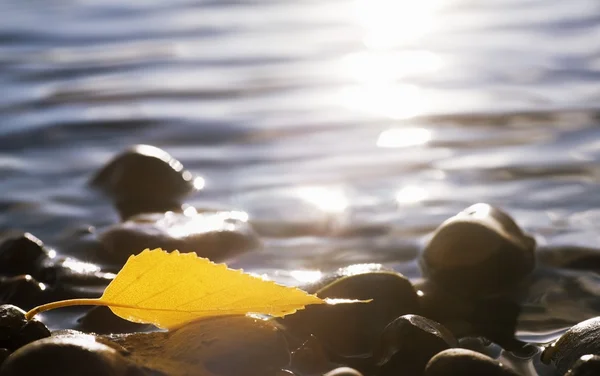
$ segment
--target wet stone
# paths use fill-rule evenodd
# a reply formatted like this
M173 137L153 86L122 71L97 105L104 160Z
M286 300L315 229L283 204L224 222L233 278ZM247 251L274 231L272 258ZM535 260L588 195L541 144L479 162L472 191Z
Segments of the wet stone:
M574 364L571 368L564 376L595 376L600 375L600 356L596 355L588 355L581 356Z
M400 273L383 270L379 264L366 264L362 265L354 265L338 270L333 277L325 277L326 283L308 286L307 291L316 294L322 298L339 298L364 300L373 299L369 304L312 305L280 321L296 335L305 338L312 334L322 343L330 355L342 357L349 364L356 366L349 357L358 359L370 357L374 345L388 323L403 314L419 312L419 305L416 293L409 280Z
M18 276L5 278L0 276L0 303L7 304L12 304L25 309L30 309L36 306L53 300L48 289L44 284L39 282L29 275L22 275Z
M97 376L143 376L148 374L129 361L115 349L97 341L95 337L90 335L58 335L33 342L17 350L8 357L0 369L0 376L42 375L53 376L78 376L82 375Z
M542 361L547 364L553 364L561 374L567 372L583 355L600 355L600 317L596 317L591 319L581 322L567 330L561 337L550 346L545 349L541 357Z
M423 376L461 376L474 375L497 376L519 376L517 373L496 360L477 352L465 349L449 349L436 354L427 364Z
M16 336L26 324L27 320L25 317L25 311L13 305L8 304L0 305L0 347L8 347L4 345Z
M242 316L225 316L195 321L170 332L138 333L108 336L109 338L130 352L130 358L137 363L170 376L188 376L207 375L230 376L275 376L290 364L290 355L288 346L281 329L273 322Z
M43 260L47 258L48 252L45 248L42 241L29 233L24 234L6 239L0 245L0 274L7 276L12 276L24 274L36 275Z
M331 368L331 364L328 358L325 350L317 338L311 335L310 338L303 343L296 349L291 352L291 368L302 374L320 374L330 369Z
M435 232L420 257L420 266L425 276L436 283L448 289L467 295L485 295L509 290L514 287L528 275L534 267L534 256L535 240L523 232L509 215L499 209L487 204L479 203L468 208L441 224Z
M379 375L384 376L407 375L421 375L428 361L438 352L455 347L459 344L450 331L435 321L416 315L405 315L398 318L387 325L374 351L374 360L380 368Z
M330 371L323 375L326 376L362 376L362 375L359 371L349 367L340 367Z
M118 155L105 165L91 180L91 185L101 190L113 199L124 218L140 213L161 212L174 209L180 205L180 200L189 194L202 188L204 180L195 177L188 171L183 166L179 161L163 150L149 145L136 145Z
M11 350L15 350L30 343L43 338L49 337L51 333L45 324L44 324L36 318L33 318L24 325L19 332L9 344Z
M140 252L147 248L159 248L189 252L196 252L198 256L210 258L213 262L227 259L254 248L260 244L258 237L248 222L247 213L235 211L220 211L222 212L184 214L171 212L139 215L131 218L127 221L110 227L100 235L100 240L104 246L106 262L123 264L133 251Z
M12 352L8 349L4 348L0 348L0 365L4 363L4 362L8 357L11 353Z
M85 332L92 332L97 334L128 333L145 331L153 327L150 325L140 324L125 320L115 315L108 307L99 306L91 309L82 316L78 321L78 329Z

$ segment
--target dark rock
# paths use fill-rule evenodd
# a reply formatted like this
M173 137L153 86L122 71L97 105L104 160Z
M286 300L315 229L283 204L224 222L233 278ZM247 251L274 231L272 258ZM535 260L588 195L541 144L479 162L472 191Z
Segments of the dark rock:
M46 259L48 255L48 251L41 240L29 233L24 234L6 239L0 246L0 274L7 276L12 276L25 274L36 275L41 265L42 261Z
M0 364L1 366L8 357L11 353L12 352L8 349L4 348L0 348Z
M373 299L369 304L312 305L280 321L295 334L306 339L311 333L323 344L330 354L343 357L369 357L377 340L388 323L403 314L420 312L416 293L409 280L400 273L382 270L381 265L369 264L366 265L355 265L341 269L334 274L334 278L326 278L327 282L322 288L319 284L307 287L307 292L315 293L322 298L338 298L368 300Z
M290 355L287 343L281 329L273 322L242 316L226 316L196 321L169 332L139 333L109 336L111 340L116 342L130 352L130 358L139 364L171 376L196 375L243 376L274 376L290 364Z
M420 257L420 267L428 278L448 289L467 295L486 295L511 289L527 276L534 268L534 239L523 232L508 214L487 204L480 203L472 206L444 222L435 232Z
M19 332L14 338L9 345L11 350L15 350L30 343L43 338L49 337L51 333L45 324L44 324L36 318L34 318L27 321L27 323L23 326Z
M171 210L180 205L179 201L187 195L202 188L204 180L195 177L188 171L184 169L181 163L163 150L150 145L136 145L118 155L99 171L91 180L91 185L100 189L113 199L120 210L123 217L141 213L160 212Z
M100 235L100 239L106 251L106 261L123 264L132 253L138 253L146 249L162 248L168 250L179 250L183 252L196 252L199 256L209 258L214 261L224 260L256 247L259 243L258 237L248 223L246 213L233 211L224 211L211 213L193 213L189 215L173 212L150 214L136 216L123 223L110 227Z
M521 306L512 295L470 296L461 295L451 290L447 290L442 286L426 281L415 285L420 292L419 298L423 316L439 322L452 331L456 337L483 336L502 346L508 350L516 349L522 347L523 343L514 338L518 318L521 311Z
M439 353L431 358L427 364L423 376L461 376L474 375L497 376L519 376L516 372L508 368L501 363L487 356L471 350L463 349L449 349Z
M7 304L12 304L25 309L30 309L36 306L53 300L48 287L44 284L39 282L29 275L22 275L18 276L5 278L0 277L0 303Z
M142 376L147 374L130 362L115 349L97 341L95 337L90 335L64 335L46 338L33 342L17 350L7 358L0 369L0 376L44 375L51 376L79 376L83 375L94 376Z
M8 304L0 305L0 347L8 347L4 345L16 336L26 324L27 320L25 317L26 312L16 306Z
M544 350L541 357L542 361L547 364L552 363L557 369L562 374L566 372L584 355L600 355L600 316L579 323L568 330L556 341Z
M455 347L459 344L450 331L435 321L416 315L404 315L391 322L386 326L373 354L375 362L380 368L380 375L385 376L404 375L420 375L428 361L436 354L446 349Z
M564 376L595 376L600 375L600 356L596 355L584 355L578 360L574 363L572 367Z
M294 370L304 375L314 375L323 373L330 369L332 365L328 358L325 350L317 338L311 335L310 338L303 343L296 349L291 352L291 365Z
M296 376L296 374L290 370L285 369L281 369L278 373L277 372L275 376Z
M140 324L125 320L115 315L108 307L99 306L93 308L84 314L78 321L79 324L78 329L86 332L92 332L98 334L124 333L141 332L147 330L153 326L150 325Z
M362 374L358 371L352 368L346 367L340 367L330 371L323 375L326 376L362 376Z

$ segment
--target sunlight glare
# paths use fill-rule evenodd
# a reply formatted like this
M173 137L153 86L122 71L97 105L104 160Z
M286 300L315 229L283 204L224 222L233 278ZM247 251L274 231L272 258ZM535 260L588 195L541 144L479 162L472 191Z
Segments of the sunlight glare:
M299 282L304 283L312 283L317 281L322 278L322 272L318 271L310 270L294 270L290 272L290 275Z
M431 140L431 131L420 127L412 127L408 128L388 129L380 134L377 141L377 146L383 148L398 148L422 145L425 144Z
M321 210L328 213L340 213L345 211L349 204L345 194L341 189L337 188L315 187L305 187L297 189L297 194L305 201L314 205Z
M416 85L399 85L382 83L384 84L379 84L349 87L342 91L341 96L341 102L346 108L363 111L370 114L380 116L385 116L394 119L405 119L417 116L423 113L428 102L425 94Z
M408 186L399 190L396 195L396 201L400 204L414 204L423 201L427 197L427 193L425 189L415 186Z
M443 0L355 0L355 15L358 22L366 31L364 42L367 47L374 48L388 48L408 43L413 43L423 36L435 29L437 18L437 12L445 1Z

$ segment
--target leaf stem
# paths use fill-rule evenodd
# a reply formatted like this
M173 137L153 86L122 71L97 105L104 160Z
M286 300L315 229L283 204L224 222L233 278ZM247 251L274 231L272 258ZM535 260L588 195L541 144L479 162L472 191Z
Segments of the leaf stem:
M27 320L29 320L39 313L53 309L72 306L90 305L101 306L106 306L107 304L100 299L68 299L70 300L65 300L53 302L41 305L34 308L27 312L25 316Z

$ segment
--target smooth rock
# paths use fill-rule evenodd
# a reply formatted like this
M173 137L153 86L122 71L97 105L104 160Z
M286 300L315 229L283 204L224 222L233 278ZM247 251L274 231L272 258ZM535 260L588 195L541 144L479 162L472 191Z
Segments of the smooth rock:
M380 368L379 376L407 375L420 375L428 361L436 354L444 350L458 346L458 343L450 331L437 322L418 315L404 315L391 322L386 326L374 351L374 361Z
M332 368L332 364L329 360L326 352L319 340L315 337L311 335L309 339L304 342L296 349L291 352L291 368L303 375L315 375L323 373Z
M596 355L589 355L589 354L581 357L575 362L571 368L564 376L596 376L600 375L600 356Z
M124 347L130 354L130 358L137 363L171 376L196 376L200 375L221 376L275 376L290 364L290 353L282 331L274 322L242 316L225 316L195 321L170 332L141 333L107 336L111 340Z
M527 276L535 266L534 256L535 240L523 232L509 215L499 209L487 204L480 203L470 207L442 223L434 233L420 257L420 266L425 276L431 280L449 290L453 290L465 295L485 295L510 290Z
M10 347L5 345L14 338L21 330L27 322L25 315L26 312L18 307L8 304L0 305L0 347Z
M209 258L214 261L219 261L227 259L254 248L260 244L258 237L248 222L248 217L246 213L237 211L223 211L210 213L195 213L188 214L171 212L139 215L131 218L127 221L110 227L100 235L100 240L104 246L106 253L106 261L123 264L131 254L136 254L146 249L162 248L169 251L176 250L183 252L196 252L199 256Z
M176 208L183 197L202 188L204 184L203 179L192 175L179 161L163 150L149 145L136 145L118 155L105 165L91 180L91 185L100 189L114 200L123 218L139 213L162 212Z
M29 275L20 275L18 276L3 278L5 277L0 277L0 303L5 304L12 304L25 309L30 309L36 306L53 300L49 288L44 284L39 282Z
M102 306L98 306L92 308L76 321L79 323L77 329L86 332L92 332L98 334L108 334L141 332L152 328L151 325L135 323L121 318L115 315L108 307Z
M332 370L323 375L324 376L362 376L362 374L358 371L352 368L348 367L339 367L337 368Z
M364 300L373 299L368 304L311 305L281 320L284 325L301 338L306 338L312 334L322 343L329 353L337 356L366 358L370 356L374 346L386 325L399 316L409 313L418 313L420 309L416 293L409 280L400 273L385 270L378 264L359 264L340 269L330 277L325 277L326 283L308 286L306 290L311 293L315 293L322 298L339 298Z
M40 268L42 261L46 259L48 255L48 251L41 240L29 233L24 234L6 239L0 245L0 273L4 276L13 276L25 274L36 275Z
M592 318L579 323L568 330L557 340L553 344L546 348L542 354L541 359L546 364L553 364L562 375L566 372L584 355L600 355L600 316Z
M97 341L95 337L90 335L59 335L39 340L22 347L8 357L0 369L0 376L13 376L34 375L57 376L143 376L147 374L129 361L115 349Z
M467 376L471 375L494 376L519 376L516 372L497 361L487 356L471 350L463 349L449 349L439 353L431 358L427 364L423 376Z

